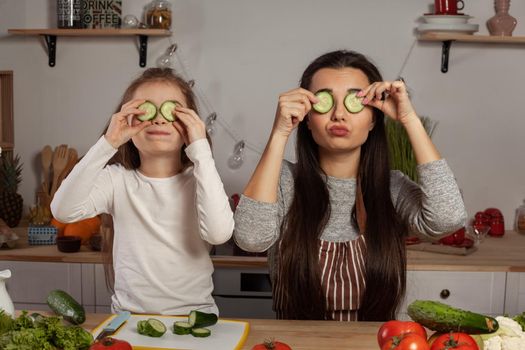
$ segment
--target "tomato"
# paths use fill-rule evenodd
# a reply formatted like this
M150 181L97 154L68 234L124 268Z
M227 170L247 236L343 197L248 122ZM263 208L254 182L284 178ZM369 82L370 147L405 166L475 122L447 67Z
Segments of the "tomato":
M380 328L377 334L377 338L379 346L382 347L384 343L394 336L399 336L410 333L415 333L426 339L427 335L425 330L419 323L411 321L402 321L392 320L383 324Z
M430 347L427 342L426 338L418 334L414 333L406 333L399 336L395 336L386 341L382 346L380 350L430 350Z
M475 340L469 335L465 333L456 333L453 332L441 335L432 343L431 350L480 350Z
M291 347L284 343L272 340L266 340L268 341L264 341L264 343L255 345L251 350L292 350Z
M465 238L465 228L463 227L451 234L440 239L439 242L446 245L460 245L464 242Z
M106 337L94 343L90 346L89 350L132 350L132 346L127 342L126 341L113 338L109 337Z

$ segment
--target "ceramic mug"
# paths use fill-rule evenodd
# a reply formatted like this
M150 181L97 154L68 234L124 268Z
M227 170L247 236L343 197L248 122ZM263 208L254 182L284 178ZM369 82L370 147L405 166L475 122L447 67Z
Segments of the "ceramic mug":
M458 10L462 10L464 7L464 1L462 0L435 0L434 3L434 13L437 15L456 15L458 14Z

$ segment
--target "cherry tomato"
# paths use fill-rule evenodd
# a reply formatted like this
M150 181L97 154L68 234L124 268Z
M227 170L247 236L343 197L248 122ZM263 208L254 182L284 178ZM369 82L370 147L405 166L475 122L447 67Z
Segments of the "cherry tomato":
M265 343L255 345L251 350L292 350L292 348L286 344L284 343L272 340L268 340L264 342Z
M430 350L430 347L427 342L426 338L418 334L414 333L407 333L399 336L395 336L391 338L382 345L381 350Z
M109 337L106 337L94 343L90 346L89 350L132 350L132 346L127 342L126 341L113 338Z
M475 340L469 335L465 333L456 333L453 332L441 335L432 343L431 350L480 350Z
M463 227L451 234L440 239L439 242L446 245L459 245L463 243L465 239L465 228Z
M395 336L399 336L410 333L415 333L426 339L427 335L425 330L419 323L411 321L404 321L390 320L392 321L385 322L380 328L377 334L377 339L380 347L391 338Z

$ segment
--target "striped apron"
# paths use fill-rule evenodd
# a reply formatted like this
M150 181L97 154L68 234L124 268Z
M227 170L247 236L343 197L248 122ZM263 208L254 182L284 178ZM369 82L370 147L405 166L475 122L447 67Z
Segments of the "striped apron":
M321 274L321 280L323 293L326 299L325 303L327 312L325 318L329 320L346 321L357 321L360 305L365 287L365 265L364 261L366 245L363 233L357 239L343 242L335 242L323 240L319 240L319 263ZM282 284L278 274L274 282L274 310L276 311L278 320L282 318L282 304L283 300L282 295Z

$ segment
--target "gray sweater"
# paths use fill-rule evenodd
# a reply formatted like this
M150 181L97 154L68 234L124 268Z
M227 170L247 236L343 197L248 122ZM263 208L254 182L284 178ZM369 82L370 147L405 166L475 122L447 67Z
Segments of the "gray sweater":
M433 240L445 233L453 232L465 224L467 216L462 197L452 172L445 160L442 159L418 166L419 185L412 181L400 171L391 171L391 193L392 201L397 212L408 225L411 234L423 235ZM271 271L276 252L274 243L278 241L280 233L280 225L293 199L294 183L292 172L293 164L285 160L282 166L278 191L278 198L276 203L259 202L243 195L240 200L235 213L235 222L234 239L238 246L247 251L254 252L261 252L271 248L269 256ZM327 181L331 205L331 215L320 239L329 241L342 242L356 239L358 234L351 222L351 214L355 201L356 179L342 179L328 176Z

